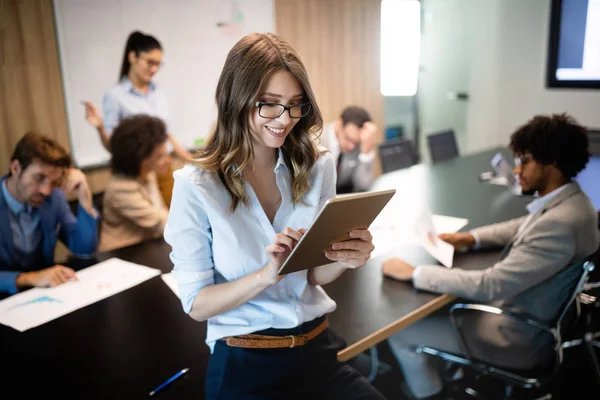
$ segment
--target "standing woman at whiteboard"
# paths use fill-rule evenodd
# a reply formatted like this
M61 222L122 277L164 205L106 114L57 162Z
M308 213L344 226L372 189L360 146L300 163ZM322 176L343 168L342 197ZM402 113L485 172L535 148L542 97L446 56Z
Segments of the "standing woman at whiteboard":
M138 114L145 114L157 117L168 123L168 106L166 98L153 82L153 78L162 65L163 52L160 42L154 37L134 30L128 37L121 66L118 83L107 91L103 99L103 116L90 101L85 102L86 112L86 118L97 130L103 145L109 151L110 137L114 129L123 118ZM159 187L167 205L169 205L173 183L172 170L172 164L169 163L163 172L157 175ZM169 133L167 141L170 145L168 150L184 160L190 158L191 154L184 148Z

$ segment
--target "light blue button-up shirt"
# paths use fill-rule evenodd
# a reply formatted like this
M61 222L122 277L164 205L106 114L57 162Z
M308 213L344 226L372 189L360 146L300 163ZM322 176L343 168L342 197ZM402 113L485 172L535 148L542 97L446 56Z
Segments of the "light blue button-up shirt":
M27 204L22 203L15 199L10 193L6 185L6 178L0 182L3 194L9 209L9 221L11 228L16 259L23 268L30 268L40 257L39 250L41 250L41 245L43 234L40 222L40 218L38 210Z
M303 198L305 204L293 204L290 175L281 152L275 170L276 182L283 198L272 225L251 186L246 183L245 188L250 207L240 204L232 214L228 212L231 202L230 194L214 175L195 166L187 165L174 173L175 181L169 217L164 234L165 240L172 246L171 259L174 264L173 275L177 282L184 311L190 313L195 296L203 287L237 280L266 266L269 260L265 247L273 243L275 234L283 231L286 226L296 229L309 227L326 201L335 195L336 186L335 165L330 153L323 154L316 163L309 177L310 188ZM241 306L209 319L206 342L212 351L216 340L224 337L246 334L269 328L292 328L333 311L336 305L320 286L314 286L308 283L306 270L290 274Z
M167 125L168 113L168 106L166 98L160 90L152 83L150 83L148 93L143 93L136 89L128 78L124 76L119 83L111 88L105 95L103 99L103 104L104 124L106 132L110 135L121 120L130 116L140 114L145 114L161 118Z

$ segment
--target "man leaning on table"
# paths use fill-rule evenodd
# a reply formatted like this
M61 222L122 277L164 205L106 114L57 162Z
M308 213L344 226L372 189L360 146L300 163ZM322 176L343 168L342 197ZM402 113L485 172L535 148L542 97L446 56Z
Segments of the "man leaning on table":
M367 191L374 179L374 164L376 149L375 143L377 128L373 122L370 115L364 108L356 106L349 106L344 109L338 119L325 125L319 137L319 144L330 151L336 163L337 173L336 190L337 194Z
M537 116L521 127L511 136L510 147L515 154L515 169L524 193L537 193L537 197L527 206L528 215L517 219L476 229L469 233L441 234L440 238L458 248L505 246L500 261L486 269L471 271L434 266L412 266L399 259L391 259L384 262L382 271L386 276L405 281L412 280L416 288L455 296L525 313L548 324L555 319L571 293L581 273L581 263L596 251L600 242L596 211L588 198L573 179L585 166L589 159L587 131L566 114L548 116ZM415 346L426 345L452 353L462 354L449 319L448 308L444 308L396 334L389 339L389 343L402 369L407 387L416 398L443 398L443 383L432 358L415 352ZM503 367L528 369L538 365L547 344L532 332L523 330L502 317L486 315L476 320L472 317L461 330L470 334L467 339L472 355L489 363ZM519 348L518 358L510 349Z
M92 204L92 195L85 176L80 170L71 168L71 159L67 151L51 138L28 132L17 144L11 159L8 174L0 179L0 254L0 295L13 294L22 289L30 287L48 287L57 285L76 278L74 271L67 267L54 264L54 253L57 239L62 240L72 253L82 256L88 256L96 251L98 240L98 232L97 227L99 214ZM65 196L71 193L77 194L79 205L77 216L73 215Z

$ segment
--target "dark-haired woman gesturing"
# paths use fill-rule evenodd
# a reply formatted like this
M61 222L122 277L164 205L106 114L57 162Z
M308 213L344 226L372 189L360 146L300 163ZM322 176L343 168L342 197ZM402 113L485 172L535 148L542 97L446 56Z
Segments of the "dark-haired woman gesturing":
M119 76L119 82L107 91L103 99L103 116L91 102L85 102L86 110L86 119L97 129L104 147L110 151L110 137L114 129L122 119L133 115L144 114L160 118L168 125L168 104L165 96L153 82L153 78L163 64L162 59L163 53L161 44L155 37L137 31L130 33L126 44ZM159 185L168 206L170 202L170 193L172 186L172 167L169 163L164 171L158 175ZM168 151L185 160L191 157L190 153L177 142L170 134L168 140L169 146Z

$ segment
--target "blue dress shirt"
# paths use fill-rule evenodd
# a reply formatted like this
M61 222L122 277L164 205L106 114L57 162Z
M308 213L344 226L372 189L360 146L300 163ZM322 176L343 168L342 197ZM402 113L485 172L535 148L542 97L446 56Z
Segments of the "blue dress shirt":
M167 125L168 113L168 106L166 98L161 91L157 89L153 83L150 83L148 93L143 93L136 89L128 78L124 76L119 83L111 88L105 95L103 99L103 104L104 124L106 132L110 135L121 120L130 116L140 114L145 114L161 118Z
M40 218L38 210L27 204L21 203L12 196L8 190L6 183L6 179L0 181L0 184L4 197L9 209L9 221L12 233L15 250L15 256L17 263L25 268L27 268L35 264L40 258L42 238L43 234L40 223Z
M57 240L61 240L73 254L82 257L89 257L95 253L98 242L98 231L97 227L99 216L93 217L79 205L76 217L72 212L63 192L55 188L39 207L32 208L26 204L20 204L8 191L5 184L6 176L0 179L0 295L5 293L12 294L17 293L16 280L20 273L43 269L54 265L54 256Z

